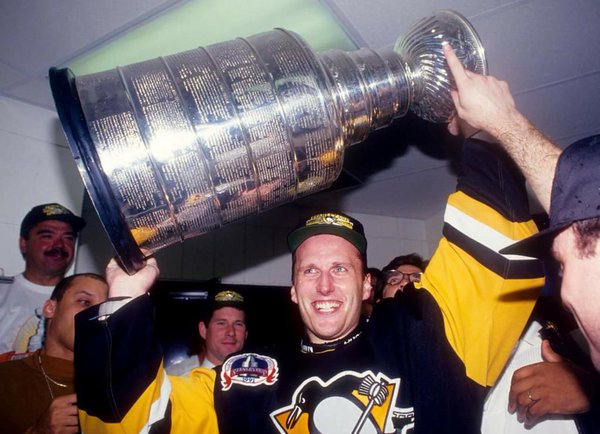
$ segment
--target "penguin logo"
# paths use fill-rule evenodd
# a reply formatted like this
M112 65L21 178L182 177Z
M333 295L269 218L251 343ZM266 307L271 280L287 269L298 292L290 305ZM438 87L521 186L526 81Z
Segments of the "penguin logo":
M271 419L281 434L303 433L334 434L344 433L351 434L379 434L395 432L391 420L400 384L400 379L391 379L380 373L376 375L369 370L361 374L351 371L343 371L327 382L323 382L319 377L312 377L304 381L294 392L291 405L277 410L271 413Z

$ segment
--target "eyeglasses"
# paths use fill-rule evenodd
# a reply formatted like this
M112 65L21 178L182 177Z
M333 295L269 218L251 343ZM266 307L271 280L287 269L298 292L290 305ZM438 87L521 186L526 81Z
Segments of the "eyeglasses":
M386 285L397 285L401 283L405 278L408 282L415 283L421 281L422 272L405 273L400 271L391 271L386 277Z

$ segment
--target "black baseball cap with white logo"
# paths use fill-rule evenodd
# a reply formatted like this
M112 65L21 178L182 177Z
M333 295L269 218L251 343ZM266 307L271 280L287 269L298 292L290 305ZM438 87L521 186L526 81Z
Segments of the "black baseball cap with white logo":
M22 221L20 229L20 236L26 239L32 227L41 222L51 220L57 220L65 222L71 225L74 232L78 232L85 227L86 221L82 218L77 216L68 209L62 205L57 203L48 203L35 206L28 212Z
M287 240L289 249L292 253L307 239L315 235L324 234L329 234L339 236L343 238L355 246L362 256L366 258L367 244L363 226L358 220L344 214L331 212L325 213L318 213L301 222L288 236Z
M207 309L203 319L207 324L215 311L224 307L230 307L237 308L247 314L243 296L235 290L228 289L215 292L209 296Z

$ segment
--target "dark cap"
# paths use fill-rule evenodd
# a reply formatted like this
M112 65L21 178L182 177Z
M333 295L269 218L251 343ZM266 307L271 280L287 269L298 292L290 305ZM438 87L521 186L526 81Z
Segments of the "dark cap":
M552 188L548 228L530 237L502 249L499 253L508 254L517 254L535 257L545 257L550 256L552 243L557 234L575 222L600 216L600 134L577 141L566 148L560 156L557 165Z
M219 309L225 307L233 307L246 312L243 296L237 292L232 290L223 290L216 293L210 297L206 314L204 318L204 322L208 323L214 312Z
M345 239L356 247L363 257L366 257L367 243L364 233L363 225L357 220L349 216L339 213L329 212L316 214L310 217L290 233L287 240L289 249L292 253L307 239L315 235L324 234L329 234L339 236Z
M26 238L33 227L38 223L49 220L58 220L70 224L75 232L79 232L86 224L85 220L75 215L68 209L57 203L49 203L33 207L26 215L22 221L20 229L20 236Z

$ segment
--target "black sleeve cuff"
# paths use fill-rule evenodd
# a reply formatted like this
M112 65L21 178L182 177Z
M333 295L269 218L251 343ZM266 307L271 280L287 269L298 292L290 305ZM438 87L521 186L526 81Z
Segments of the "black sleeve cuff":
M119 422L147 387L155 378L162 359L162 351L154 332L154 316L153 307L150 297L143 296L129 302L112 315L105 321L98 321L99 305L82 312L76 316L75 351L75 383L79 408L106 422Z

